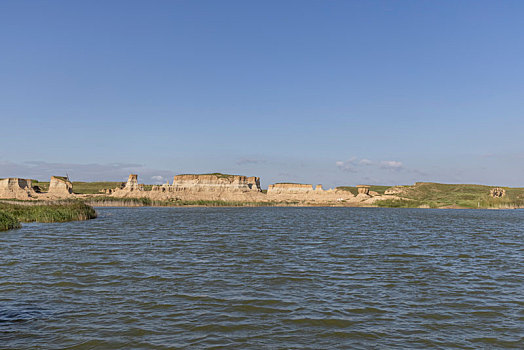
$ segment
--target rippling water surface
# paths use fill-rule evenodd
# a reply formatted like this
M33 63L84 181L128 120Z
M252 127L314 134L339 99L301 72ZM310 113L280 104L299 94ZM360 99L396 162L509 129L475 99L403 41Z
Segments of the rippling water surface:
M325 349L330 348L523 348L524 337L524 210L494 211L360 208L98 208L99 219L61 224L25 224L22 229L0 233L0 349L106 349L247 348L260 349L295 348Z

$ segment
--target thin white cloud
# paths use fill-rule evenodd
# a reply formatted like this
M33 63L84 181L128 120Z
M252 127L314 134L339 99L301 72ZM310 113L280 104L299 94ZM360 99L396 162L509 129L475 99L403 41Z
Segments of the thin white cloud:
M246 165L257 164L266 163L266 160L255 158L241 158L235 163L238 165Z
M385 161L381 161L380 163L382 168L385 169L389 169L398 170L402 168L403 167L403 163L399 161L389 160Z
M334 164L341 170L347 172L356 172L357 158L355 157L353 157L348 160L344 161L338 161Z
M161 184L165 183L166 179L164 176L158 175L154 175L156 176L151 176L151 181L152 179L155 183L156 184Z

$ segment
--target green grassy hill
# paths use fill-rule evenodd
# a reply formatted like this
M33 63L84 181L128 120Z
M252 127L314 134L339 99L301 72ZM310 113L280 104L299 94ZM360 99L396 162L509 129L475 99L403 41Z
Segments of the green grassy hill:
M402 192L396 195L405 200L389 200L377 203L377 205L388 207L394 206L399 207L410 206L408 207L428 206L433 208L448 207L479 208L499 208L524 207L524 188L515 188L503 187L506 191L506 195L501 198L494 198L490 196L490 190L496 186L475 185L467 184L447 184L420 182L412 186L404 186L400 187Z

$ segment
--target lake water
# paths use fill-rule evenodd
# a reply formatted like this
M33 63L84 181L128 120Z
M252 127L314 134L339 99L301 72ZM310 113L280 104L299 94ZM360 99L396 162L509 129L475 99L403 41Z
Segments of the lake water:
M22 229L0 233L0 349L157 349L190 348L288 349L483 348L524 348L524 210L502 211L354 208L98 208L99 218L90 221L55 224L25 224Z

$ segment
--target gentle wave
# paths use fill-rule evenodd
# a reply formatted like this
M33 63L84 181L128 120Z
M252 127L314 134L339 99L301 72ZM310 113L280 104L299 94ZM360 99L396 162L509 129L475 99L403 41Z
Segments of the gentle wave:
M408 348L519 348L524 341L524 211L501 211L352 208L100 208L98 219L79 223L33 224L0 234L0 348L96 349L251 348L255 349Z

